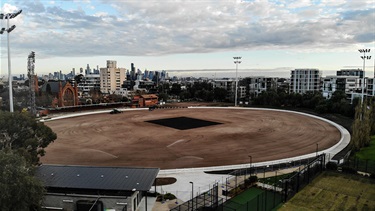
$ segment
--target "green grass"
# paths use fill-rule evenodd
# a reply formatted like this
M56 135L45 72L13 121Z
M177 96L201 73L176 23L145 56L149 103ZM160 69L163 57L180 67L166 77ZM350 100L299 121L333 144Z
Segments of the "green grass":
M278 210L282 211L293 210L309 211L312 210L375 210L375 180L356 175L341 174L336 172L325 172L320 175L310 184L298 193Z
M246 204L246 202L256 197L263 192L264 192L263 190L256 188L250 188L237 196L231 199L231 201L232 201L239 204Z
M362 160L366 160L373 161L375 162L375 136L372 136L370 144L370 146L363 148L360 151L356 152L355 157L356 157Z

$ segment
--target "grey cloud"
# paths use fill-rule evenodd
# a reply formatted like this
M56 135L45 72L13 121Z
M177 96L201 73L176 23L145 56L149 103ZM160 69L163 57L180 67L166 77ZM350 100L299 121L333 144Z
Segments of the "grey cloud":
M180 53L225 51L229 49L289 48L315 48L351 45L360 42L374 42L373 33L374 23L366 17L373 17L374 13L369 10L351 11L334 14L325 13L321 14L316 10L317 14L314 18L314 11L310 10L303 13L293 13L285 8L270 2L245 2L238 4L227 1L194 1L175 3L168 0L168 4L161 4L157 1L110 1L118 10L118 15L106 15L96 16L87 14L81 10L68 11L56 6L46 8L44 12L34 12L27 16L32 24L19 26L18 32L14 34L12 45L16 46L19 52L25 49L30 49L54 56L126 55L134 56L147 55L162 55L176 53ZM362 27L356 21L366 21L367 27Z
M355 36L355 40L359 42L366 42L364 43L370 42L374 42L375 40L375 30L374 32L364 33L362 35L362 33Z
M32 13L40 13L45 12L45 8L43 4L39 1L27 1L19 7L25 11Z

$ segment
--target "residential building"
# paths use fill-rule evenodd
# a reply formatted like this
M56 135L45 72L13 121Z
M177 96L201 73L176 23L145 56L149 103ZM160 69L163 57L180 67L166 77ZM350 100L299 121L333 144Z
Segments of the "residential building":
M217 80L213 80L212 82L213 84L213 88L217 88L216 87L225 89L226 91L227 89L227 97L225 97L229 100L234 101L235 95L235 88L236 83L235 79L221 79Z
M237 92L238 90L238 99L242 99L246 97L246 86L240 86L239 84L238 88Z
M322 91L323 97L327 98L325 99L330 99L335 91L342 91L349 95L352 95L352 93L360 93L362 89L361 86L361 81L364 80L358 77L360 76L344 76L340 75L342 76L326 76L322 81Z
M107 60L107 67L105 68L100 68L100 89L103 94L111 94L115 92L116 90L120 90L121 86L121 85L126 79L126 69L124 68L117 68L117 61Z
M359 69L342 69L338 71L337 71L336 75L339 76L359 76L359 78L363 78L364 75L363 70Z
M82 96L88 95L90 91L95 90L100 90L101 81L100 78L100 74L88 74L84 76L83 76L81 81L78 85L78 89L81 94L82 92Z
M255 97L259 95L260 93L264 91L275 90L277 89L278 82L278 78L270 77L258 76L260 77L250 77L249 80L249 92L250 96L254 96Z
M322 73L320 70L316 69L294 69L296 70L291 70L291 79L290 92L298 93L303 94L307 92L319 92L321 89L321 77Z
M375 96L375 78L368 78L367 81L367 95L370 96Z

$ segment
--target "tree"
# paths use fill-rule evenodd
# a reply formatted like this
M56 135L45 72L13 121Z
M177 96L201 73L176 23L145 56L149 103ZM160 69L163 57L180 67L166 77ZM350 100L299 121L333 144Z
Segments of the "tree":
M227 92L227 90L223 88L216 87L215 89L214 87L214 99L220 102L222 102L226 100Z
M361 148L369 145L371 139L370 135L371 131L371 121L372 123L371 116L371 107L368 106L367 99L366 101L362 103L358 103L355 110L355 119L352 126L352 142L355 150L359 150Z
M371 112L370 116L371 118L370 117L371 124L370 122L371 128L371 135L375 135L375 97L373 97L370 102Z
M22 156L31 164L39 164L39 156L44 156L46 147L57 138L56 134L48 127L43 124L42 122L38 122L26 113L13 113L2 111L0 111L0 150L12 151Z
M82 81L84 77L82 74L78 74L80 75L76 75L74 78L74 79L78 85L79 84L82 82Z
M181 85L177 83L173 83L172 86L170 93L173 95L175 95L179 96L181 92Z
M6 153L5 151L1 150L0 153L0 192L1 190L0 199L0 210L8 211L29 210L40 210L44 192L43 186L41 182L33 176L33 172L34 168L29 166L24 158L10 151Z

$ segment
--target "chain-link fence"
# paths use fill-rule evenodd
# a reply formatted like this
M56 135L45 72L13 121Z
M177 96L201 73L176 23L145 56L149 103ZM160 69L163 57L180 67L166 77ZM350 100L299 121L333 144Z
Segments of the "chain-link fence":
M218 194L218 184L216 183L211 189L206 192L205 192L182 204L170 210L173 211L178 211L199 210L208 210L206 211L213 210L218 210L218 207L223 203L223 199L219 199Z
M292 175L288 178L283 180L282 182L283 184L283 188L282 186L283 191L284 201L286 201L293 197L300 190L308 184L325 169L325 154L321 154L309 163L302 169Z

